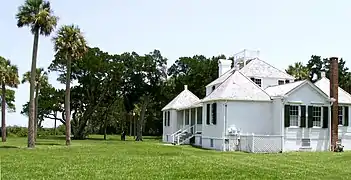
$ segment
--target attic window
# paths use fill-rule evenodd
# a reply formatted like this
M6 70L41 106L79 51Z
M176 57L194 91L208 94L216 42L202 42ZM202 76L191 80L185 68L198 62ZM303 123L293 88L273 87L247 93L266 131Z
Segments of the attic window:
M251 78L250 79L260 87L261 87L262 84L260 83L262 83L261 80L262 79Z
M215 86L212 86L212 92L215 90Z
M283 85L284 84L284 80L278 80L278 85Z

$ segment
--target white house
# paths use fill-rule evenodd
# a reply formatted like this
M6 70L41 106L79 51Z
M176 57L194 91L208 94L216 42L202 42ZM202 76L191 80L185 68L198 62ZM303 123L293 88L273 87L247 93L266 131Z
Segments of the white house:
M163 141L176 144L192 144L203 148L227 151L266 152L311 151L328 151L330 146L331 106L333 102L329 97L330 83L322 72L322 78L314 84L307 80L295 82L293 77L258 58L243 58L239 61L235 61L235 68L230 68L231 60L219 60L219 77L206 86L206 96L201 100L188 90L187 86L178 96L162 109L164 116ZM349 114L351 113L351 95L339 87L339 140L346 150L351 150L351 129L349 125L351 121Z

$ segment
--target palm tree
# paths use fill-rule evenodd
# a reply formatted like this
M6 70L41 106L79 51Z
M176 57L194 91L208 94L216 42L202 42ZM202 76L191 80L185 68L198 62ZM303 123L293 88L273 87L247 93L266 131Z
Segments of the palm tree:
M19 84L18 69L16 65L12 65L10 60L6 60L6 59L0 56L0 80L2 92L2 98L1 96L2 102L1 106L2 116L2 131L1 129L2 135L2 142L6 142L6 122L5 118L6 104L6 86L12 87L13 88L17 88L18 84Z
M77 60L81 59L83 55L87 52L87 44L85 39L78 26L72 25L64 25L58 30L57 35L53 38L54 44L54 48L55 52L60 54L66 61L67 65L66 64L67 69L66 74L66 83L65 102L64 107L65 105L66 119L66 145L70 145L71 141L71 127L70 120L71 116L70 112L70 85L71 81L70 77L71 73L71 60Z
M38 68L36 69L35 88L35 97L34 110L35 108L34 117L34 138L36 142L38 123L38 108L39 98L40 88L44 85L48 83L48 73L42 68ZM30 82L31 74L30 70L23 75L22 83Z
M33 48L32 59L31 71L30 90L29 110L28 131L28 148L35 148L34 129L34 99L35 83L36 71L37 55L38 47L39 35L49 36L54 30L57 24L58 17L54 16L50 4L50 2L42 0L26 0L25 3L18 8L18 13L16 14L17 24L19 28L26 26L30 27L31 32L34 36Z
M298 80L304 80L309 78L309 71L307 67L302 64L302 62L298 62L294 63L294 65L289 65L288 69L285 71L289 74L295 77L297 81Z

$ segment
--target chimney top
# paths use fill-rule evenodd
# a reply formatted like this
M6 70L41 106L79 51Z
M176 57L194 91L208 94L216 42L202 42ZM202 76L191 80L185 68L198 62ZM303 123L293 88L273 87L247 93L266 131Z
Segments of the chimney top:
M330 57L330 60L337 60L339 58L337 57Z
M326 72L324 71L321 72L321 77L324 78L326 77Z
M188 85L184 85L184 90L188 90Z

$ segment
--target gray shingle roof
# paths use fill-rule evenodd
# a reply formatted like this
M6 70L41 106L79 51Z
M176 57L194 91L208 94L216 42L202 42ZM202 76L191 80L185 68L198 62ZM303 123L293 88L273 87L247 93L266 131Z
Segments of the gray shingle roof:
M206 85L206 87L213 86L219 84L223 82L232 74L235 69L236 68L232 68L232 69L228 71L215 80L210 83L211 84Z
M275 78L279 78L292 80L296 79L294 77L279 69L262 60L256 58L256 59L250 61L247 65L243 67L240 71L242 73L246 76L251 77L262 77Z
M261 101L271 101L270 96L266 93L258 86L240 72L239 71L235 71L230 73L228 78L211 93L201 101L204 102L208 101L225 100L245 100L252 101L250 100Z
M306 80L302 81L297 81L295 82L282 85L278 85L269 87L266 88L265 91L267 93L271 96L283 96L285 95L297 87L306 82Z
M324 77L322 78L316 82L315 81L315 85L319 88L326 94L330 97L330 80L328 78ZM343 89L339 87L338 90L338 102L340 103L347 104L351 104L351 95L345 91Z
M185 89L161 110L163 111L172 109L176 110L185 109L192 107L196 107L200 103L200 99L190 91L188 90L186 85L185 84Z

